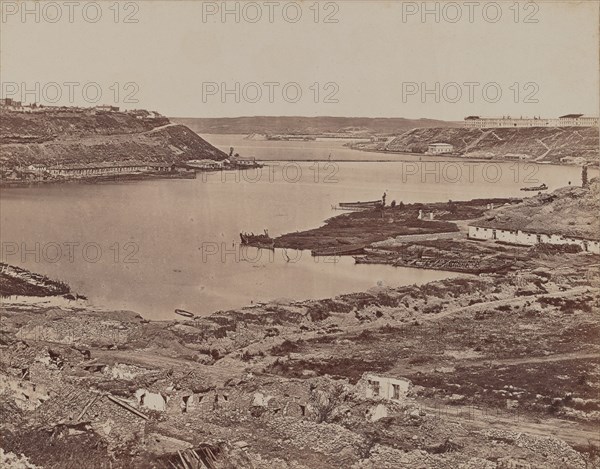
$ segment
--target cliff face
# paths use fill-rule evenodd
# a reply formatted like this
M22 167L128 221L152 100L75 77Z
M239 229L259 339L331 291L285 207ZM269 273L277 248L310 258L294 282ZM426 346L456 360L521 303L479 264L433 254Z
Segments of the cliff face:
M226 154L211 145L185 126L171 123L167 118L139 119L125 113L95 113L59 111L27 114L14 112L3 112L0 119L0 142L1 148L0 167L4 169L36 163L50 165L76 163L91 163L107 161L139 161L177 163L192 159L208 159L221 160L226 158Z
M561 128L506 128L484 129L452 128L427 128L413 129L400 135L391 141L385 149L389 151L425 153L430 143L449 143L454 146L455 152L465 157L499 159L512 159L517 158L547 162L559 163L565 157L573 162L580 157L580 163L584 162L597 164L599 160L599 129L592 127L565 127Z

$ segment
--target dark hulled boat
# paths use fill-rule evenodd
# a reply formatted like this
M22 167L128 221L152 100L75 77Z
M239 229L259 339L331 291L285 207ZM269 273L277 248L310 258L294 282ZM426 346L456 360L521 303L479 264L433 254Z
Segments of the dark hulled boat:
M340 210L348 210L353 211L362 210L366 210L378 208L383 206L382 200L376 200L374 201L368 201L360 202L362 201L352 202L340 202L337 207L333 207Z
M547 190L548 188L548 186L544 183L538 186L524 187L519 190L523 191L538 191Z
M192 313L188 311L181 309L175 309L175 313L182 316L190 318L193 318L195 315Z
M240 233L241 243L243 245L249 246L266 249L274 249L274 239L269 236L267 231L265 230L264 234L260 234L256 235L252 233Z

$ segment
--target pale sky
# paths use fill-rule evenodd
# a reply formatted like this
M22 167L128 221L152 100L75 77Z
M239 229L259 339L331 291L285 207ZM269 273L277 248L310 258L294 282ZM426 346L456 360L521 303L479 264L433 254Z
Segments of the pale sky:
M426 118L461 120L467 115L555 117L567 113L599 114L599 1L538 2L534 5L513 1L436 2L354 1L322 2L219 2L146 0L134 2L41 2L37 8L33 2L2 1L1 62L2 91L5 96L48 104L73 105L91 106L97 89L103 93L97 104L112 104L127 108L148 108L172 117L224 117L262 115L348 116ZM140 102L125 102L128 94L135 99ZM83 86L87 84L88 99L84 97ZM231 13L220 16L226 7Z

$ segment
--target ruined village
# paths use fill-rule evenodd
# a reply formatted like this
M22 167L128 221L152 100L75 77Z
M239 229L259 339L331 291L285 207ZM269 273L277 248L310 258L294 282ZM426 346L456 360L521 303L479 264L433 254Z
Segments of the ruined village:
M0 469L600 469L600 147L599 2L562 0L483 1L313 1L309 2L191 1L58 2L1 0L0 15Z

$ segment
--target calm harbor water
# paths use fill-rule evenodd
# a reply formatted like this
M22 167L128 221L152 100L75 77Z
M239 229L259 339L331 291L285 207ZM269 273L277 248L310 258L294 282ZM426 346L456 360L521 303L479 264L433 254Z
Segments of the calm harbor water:
M543 165L530 167L514 163L414 162L388 162L295 163L272 161L260 170L201 174L194 180L158 180L91 185L73 184L2 190L0 234L2 241L2 260L68 282L76 292L86 295L93 304L109 308L132 309L151 319L174 319L173 308L182 308L200 314L281 298L290 299L323 298L338 294L364 290L377 285L405 285L449 277L452 273L371 265L355 265L352 258L312 258L308 252L239 250L239 232L268 230L271 235L317 227L327 218L340 213L331 209L339 201L377 199L387 190L388 199L406 202L460 200L482 197L524 196L519 187L545 182L551 190L569 183L580 184L580 169ZM364 153L343 148L341 142L273 142L252 142L252 152L258 159L273 160L278 153L284 159L292 153L326 159L329 153L352 152L356 158ZM227 150L232 145L243 155L249 154L240 136L205 136L209 142ZM288 149L282 154L281 143Z

